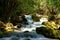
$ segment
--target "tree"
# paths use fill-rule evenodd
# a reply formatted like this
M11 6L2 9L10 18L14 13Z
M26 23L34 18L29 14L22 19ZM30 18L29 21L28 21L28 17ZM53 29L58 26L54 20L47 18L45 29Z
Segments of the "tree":
M48 12L49 16L48 14L49 18L50 18L54 20L55 22L57 18L57 14L59 14L59 12L60 6L59 8L60 2L57 0L46 0L47 4L47 6L46 4L48 11L49 9L49 14Z
M17 5L17 0L1 0L0 3L1 3L0 8L0 20L5 21L3 20L7 21L11 15L12 13L10 12L14 12L13 11Z
M33 0L2 0L1 2L0 0L1 5L0 6L0 20L5 21L7 21L11 16L16 17L26 13L33 13L35 9L34 10Z

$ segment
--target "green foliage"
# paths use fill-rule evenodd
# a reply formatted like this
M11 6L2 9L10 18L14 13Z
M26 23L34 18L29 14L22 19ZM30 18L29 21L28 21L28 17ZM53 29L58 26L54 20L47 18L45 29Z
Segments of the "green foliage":
M47 19L50 21L55 21L56 17L55 19L55 16L52 16Z
M5 27L3 22L0 22L0 31L4 32L5 31Z
M5 23L9 21L9 17L1 17L0 20L4 22Z
M59 35L57 30L51 29L47 27L38 27L37 26L36 31L38 34L42 34L47 37L50 38L58 38L56 39L60 38L60 35Z
M14 11L15 14L19 16L20 15L28 13L33 13L34 11L34 9L33 0L18 0L18 4Z
M0 10L2 10L0 14L1 14L0 18L1 16L4 17L10 17L11 13L12 11L13 13L13 11L17 5L17 1L15 0L4 0L0 2L1 4L0 8L1 6L2 8ZM3 14L4 14L4 15L3 16ZM8 14L8 15L7 16L7 14Z
M60 1L56 0L46 0L47 6L47 8L48 6L51 12L53 8L54 13L55 11L57 15L58 14L60 9ZM53 14L52 12L51 14Z
M48 13L49 15L48 16L51 17L51 15L55 15L58 14L60 10L60 1L59 0L0 0L0 20L3 20L3 21L9 21L9 17L13 16L13 17L19 16L24 14L29 13L29 14L36 13L38 12L39 14L42 14L42 15L45 14L45 11L47 13L46 11L48 10ZM37 19L39 19L36 17ZM52 14L50 15L50 14Z
M52 7L59 7L60 3L59 4L58 0L46 0L47 2L47 6Z
M3 37L3 33L4 32L0 31L0 38Z
M0 18L1 18L1 20L3 20L6 21L6 19L9 20L9 17L14 16L14 17L19 16L23 14L26 14L26 13L33 13L36 10L34 9L34 1L33 0L3 0L3 1L0 1L1 5L0 5ZM2 19L3 18L3 19ZM8 19L7 18L8 18Z
M0 20L4 22L8 21L10 19L8 18L12 16L12 15L11 11L12 13L15 9L17 5L17 0L1 0L0 3L1 3L0 8ZM13 12L13 14L14 14L14 13Z

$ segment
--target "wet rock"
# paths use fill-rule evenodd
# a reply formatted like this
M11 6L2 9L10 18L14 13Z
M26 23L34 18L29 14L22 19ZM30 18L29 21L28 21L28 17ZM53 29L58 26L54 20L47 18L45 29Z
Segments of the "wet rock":
M40 21L40 17L36 16L36 14L34 14L33 16L32 14L33 21L38 22Z
M30 31L28 31L23 32L26 33Z
M45 37L57 39L60 38L60 34L59 36L58 31L47 27L38 27L37 26L36 31L38 34L43 34Z

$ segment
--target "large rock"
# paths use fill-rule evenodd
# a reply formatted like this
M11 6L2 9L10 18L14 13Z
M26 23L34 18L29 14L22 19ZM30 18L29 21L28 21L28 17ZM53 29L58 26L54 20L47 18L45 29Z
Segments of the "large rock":
M33 16L32 14L33 21L38 22L40 21L40 17L36 16L36 14L34 14Z
M60 34L59 36L58 31L47 27L38 27L37 26L36 31L38 34L42 34L47 37L50 38L55 38L59 39L60 38Z
M14 29L14 27L12 23L9 22L5 24L6 28L4 29L7 31L13 31Z
M44 25L52 29L57 29L58 27L58 25L53 21L48 22L50 21L42 23Z

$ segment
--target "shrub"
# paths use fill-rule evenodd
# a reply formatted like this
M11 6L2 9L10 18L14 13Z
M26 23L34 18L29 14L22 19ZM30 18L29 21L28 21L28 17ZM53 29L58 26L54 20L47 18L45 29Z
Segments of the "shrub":
M5 31L5 26L3 22L0 22L0 31L4 31L3 32Z
M55 21L56 17L54 16L52 16L47 19L50 21L52 21L50 20Z
M37 26L36 31L38 34L42 34L47 37L50 38L60 38L60 37L57 30L52 29L47 27L38 27Z
M4 32L0 31L0 38L3 37L3 33Z

